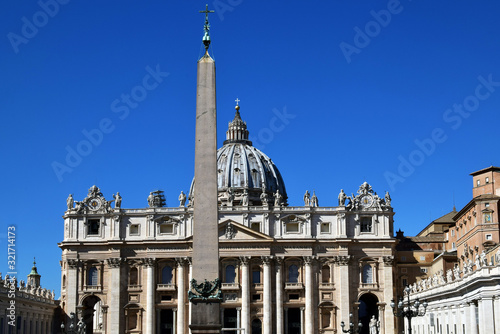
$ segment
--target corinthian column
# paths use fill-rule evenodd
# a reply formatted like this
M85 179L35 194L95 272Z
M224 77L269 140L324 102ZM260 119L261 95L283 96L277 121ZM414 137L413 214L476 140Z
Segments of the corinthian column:
M314 317L313 294L313 284L312 265L313 257L309 256L304 257L305 271L305 329L305 333L313 333L314 329Z
M284 321L283 316L283 276L282 269L283 257L275 257L276 283L276 334L283 334L284 332L283 325Z
M251 328L250 325L250 295L249 270L249 266L250 256L240 256L240 261L242 277L241 278L241 298L242 302L241 307L241 327L245 329L245 333L250 333Z
M272 256L263 256L262 259L263 263L264 289L263 308L264 312L263 319L263 334L271 334L272 330L272 295L271 290L272 292L271 271L271 266Z
M146 267L146 274L147 278L146 293L146 334L154 334L155 332L155 297L154 293L155 289L155 260L150 258L144 260L144 264Z
M108 326L110 334L122 334L122 324L124 323L124 319L121 302L121 268L122 258L108 258L107 262L111 276L109 284L109 306L110 304L108 315Z
M185 324L185 299L186 293L184 268L186 260L183 258L176 258L177 268L177 299L178 303L177 322L177 333L184 334L185 328L184 330Z

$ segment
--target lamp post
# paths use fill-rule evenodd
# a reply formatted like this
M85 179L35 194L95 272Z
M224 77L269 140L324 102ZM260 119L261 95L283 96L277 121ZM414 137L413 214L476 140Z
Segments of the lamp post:
M363 326L361 322L358 322L358 327L355 331L354 327L354 323L352 321L353 315L354 314L350 313L349 318L350 316L349 329L347 330L344 329L345 325L344 321L341 321L341 326L343 334L344 333L355 334L353 333L359 334Z
M69 327L67 331L66 330L64 322L61 323L61 332L64 334L84 334L86 331L86 325L83 323L82 318L76 325L75 323L77 319L75 313L71 311L69 318Z
M424 316L426 312L426 309L428 305L426 301L421 304L417 298L414 302L413 305L410 303L410 299L409 295L410 293L410 289L408 285L404 289L407 295L406 305L402 296L399 300L397 307L394 301L395 300L391 300L391 305L393 312L395 316L408 319L408 329L409 327L408 333L410 334L412 333L411 320L414 317L420 316Z

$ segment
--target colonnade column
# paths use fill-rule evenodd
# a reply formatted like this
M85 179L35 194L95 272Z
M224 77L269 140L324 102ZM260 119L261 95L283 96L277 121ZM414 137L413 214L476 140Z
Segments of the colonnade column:
M494 300L493 305L494 311L493 309L494 314L498 314L497 315L500 313L500 296L496 296ZM498 334L499 332L500 334L500 316L497 316L494 319L495 324L495 328Z
M109 284L109 305L111 305L108 311L109 318L108 321L108 334L122 334L122 325L124 321L121 299L121 268L122 258L107 258L107 263L110 269L110 276L111 276Z
M263 287L264 291L263 302L263 334L272 334L272 299L271 264L272 256L262 256L263 266L263 280L264 282Z
M283 278L282 269L283 257L275 257L276 283L276 334L283 334L284 332L283 323L284 325L283 312Z
M478 334L476 316L476 307L475 302L470 302L469 305L469 325L470 331L469 329L468 333L473 334Z
M237 313L237 324L236 326L237 328L241 328L241 307L237 307L236 309Z
M240 256L241 271L242 275L241 280L241 301L242 299L241 308L241 327L245 329L245 333L250 333L251 328L250 325L250 300L249 271L249 267L250 257L246 256Z
M155 297L155 263L155 259L147 258L144 262L146 269L147 282L146 287L146 307L147 305L146 314L146 334L154 334L155 332Z
M305 334L304 321L304 312L305 308L304 307L300 307L300 318L301 330L301 334ZM308 332L307 334L309 334Z
M479 333L495 333L494 320L495 317L493 311L493 298L484 298L484 297L479 300Z
M305 333L314 333L314 318L313 295L313 285L312 265L313 257L309 256L304 256L305 274L305 329Z
M177 303L178 301L177 320L176 325L177 329L177 333L184 334L185 328L184 330L185 324L185 298L186 294L185 277L185 273L184 268L186 259L182 258L176 258L177 270Z

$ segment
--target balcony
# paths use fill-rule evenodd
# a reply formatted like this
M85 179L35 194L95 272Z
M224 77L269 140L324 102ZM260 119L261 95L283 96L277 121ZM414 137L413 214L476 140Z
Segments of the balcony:
M235 290L239 290L240 288L239 284L237 283L222 283L221 286L221 290L226 291Z
M290 282L286 282L285 285L285 290L303 290L304 288L303 284L299 282L295 283Z
M128 291L140 291L142 290L142 286L140 285L128 285Z
M171 284L157 284L157 291L174 291L176 290L176 286L177 285L169 283Z
M83 287L83 291L86 292L102 292L102 286L100 285L86 285Z
M320 283L320 289L334 289L334 283Z
M360 285L360 289L365 290L372 290L377 289L379 288L378 283L361 283Z

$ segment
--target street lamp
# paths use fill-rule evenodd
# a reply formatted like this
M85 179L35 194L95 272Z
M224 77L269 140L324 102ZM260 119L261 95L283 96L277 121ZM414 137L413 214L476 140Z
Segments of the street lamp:
M363 325L362 324L361 322L358 322L358 327L355 331L354 327L354 323L352 321L353 315L351 312L349 316L350 318L349 329L347 330L344 329L345 325L344 321L341 321L341 326L343 334L344 333L354 334L355 333L360 333L361 330Z
M409 296L410 292L410 288L407 284L404 290L407 295L407 299L406 306L403 297L400 297L397 307L394 301L395 300L391 300L391 305L393 312L395 316L408 319L408 323L409 333L410 334L412 333L411 320L414 317L420 316L424 316L426 312L426 309L428 305L426 301L421 304L419 300L417 299L414 301L413 306L410 302L410 298Z

